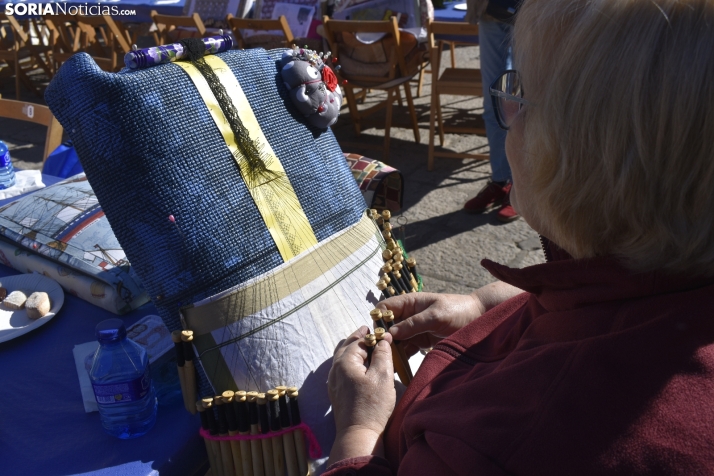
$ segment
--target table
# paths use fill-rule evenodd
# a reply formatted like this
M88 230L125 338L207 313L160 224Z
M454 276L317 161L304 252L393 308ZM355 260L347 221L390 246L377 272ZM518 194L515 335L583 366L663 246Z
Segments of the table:
M444 8L434 8L434 21L442 21L459 22L463 22L467 13L466 10L456 10L454 7L459 4L463 4L463 1L456 1L454 2L444 2Z
M444 2L444 8L434 9L434 21L447 22L463 22L466 16L466 10L456 10L454 6L465 3L462 1L457 1L453 2ZM477 43L477 38L472 36L444 35L436 35L436 39L458 43L475 44Z
M101 320L117 316L77 298L65 292L65 302L58 315L41 327L13 340L0 344L0 366L3 382L0 388L0 473L6 476L89 474L104 475L162 475L203 476L208 469L204 443L198 435L200 419L187 413L181 401L169 406L159 406L156 426L146 435L133 440L120 440L103 433L97 411L85 414L72 352L74 345L94 340L94 328ZM148 304L122 318L128 326L148 314L156 314L155 306ZM0 265L0 277L19 273L13 269ZM54 183L60 179L43 176L46 184Z

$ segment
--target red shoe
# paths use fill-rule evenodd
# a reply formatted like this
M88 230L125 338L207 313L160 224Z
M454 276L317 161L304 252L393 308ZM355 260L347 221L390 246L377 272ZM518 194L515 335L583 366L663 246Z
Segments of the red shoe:
M506 196L502 202L501 207L497 213L497 219L502 222L506 223L511 222L521 217L515 210L512 206L510 202L510 193L512 186L510 182L502 189L506 192Z
M510 190L510 184L502 186L495 182L489 180L486 186L473 198L466 202L463 208L467 213L482 213L499 205L507 198L508 191L506 189Z

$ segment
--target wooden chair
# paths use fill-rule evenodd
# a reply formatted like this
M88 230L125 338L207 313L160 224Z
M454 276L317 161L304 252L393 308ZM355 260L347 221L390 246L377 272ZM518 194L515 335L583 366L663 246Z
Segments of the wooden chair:
M478 25L460 22L439 22L429 21L428 32L431 51L430 56L433 74L431 93L430 128L429 135L428 164L428 170L433 170L435 157L456 158L468 158L484 160L489 158L489 154L477 154L446 152L435 152L434 147L434 139L437 121L440 143L443 147L445 132L485 134L485 129L481 127L449 126L444 125L441 107L440 98L442 94L465 96L483 96L483 88L480 69L447 67L443 73L439 76L443 40L435 40L435 35L441 35L478 36Z
M131 50L130 41L130 36L121 23L115 22L109 14L99 16L75 16L78 34L79 50L91 55L99 67L106 71L111 72L118 71L124 67L123 56Z
M47 126L47 130L43 160L44 161L51 152L61 144L62 140L63 128L52 114L50 110L47 106L19 101L4 99L0 99L0 117L31 122L42 125Z
M228 14L226 20L232 31L240 49L245 49L259 46L263 47L267 43L274 48L277 47L291 47L294 38L285 16L281 16L277 19L261 19L235 18L232 14ZM256 35L256 37L245 37L242 30L249 30L265 32L272 32L267 34ZM277 35L273 33L279 31L283 35Z
M30 34L30 22L25 20L26 28L13 16L0 13L0 60L8 63L13 70L15 78L16 98L20 99L20 82L24 83L30 90L41 96L40 90L29 77L27 73L39 66L51 77L52 71L50 57L50 47L41 43L33 46Z
M401 44L401 39L396 17L386 21L337 21L324 17L323 26L332 53L342 68L337 74L345 91L348 105L356 134L361 134L361 123L363 119L379 110L386 108L385 134L383 158L384 163L388 160L392 117L392 105L395 100L401 100L399 93L400 86L404 88L411 119L415 141L419 143L420 135L409 82L416 75L423 60L423 55L417 51L409 52L412 60L409 68ZM374 106L360 111L357 107L357 101L354 88L385 91L387 96L386 100ZM378 44L384 49L386 61L378 63L360 63L359 60L348 63L346 58L360 56L359 50L372 48ZM355 39L355 35L362 33L380 33L386 35L378 42L364 46ZM359 66L377 65L387 70L386 74L367 74L366 69Z
M157 29L154 33L154 38L157 45L171 44L181 39L180 30L194 30L198 37L206 37L206 28L199 14L194 12L192 16L175 16L159 14L156 10L151 10L151 17Z
M46 26L50 32L50 46L52 50L52 66L54 72L68 59L75 54L80 51L80 36L75 15L52 15L43 17Z

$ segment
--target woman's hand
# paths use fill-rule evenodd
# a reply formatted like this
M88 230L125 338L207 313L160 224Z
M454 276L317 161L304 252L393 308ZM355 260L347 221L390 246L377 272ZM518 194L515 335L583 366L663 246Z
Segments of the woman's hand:
M363 326L338 345L333 358L333 364L328 377L328 389L337 431L330 457L330 464L346 458L375 454L383 456L383 450L381 436L395 405L396 395L394 384L394 374L390 344L392 340L388 333L374 348L369 366L366 366L367 352L363 339L370 330Z
M404 342L406 354L412 355L421 349L429 349L442 339L449 336L474 320L493 307L523 291L506 283L498 281L484 286L467 295L424 293L410 293L393 297L379 303L378 307L393 311L396 323L389 331L394 338Z
M484 310L479 300L472 295L441 294L420 292L405 294L393 297L379 303L378 307L394 311L395 323L389 331L394 339L401 340L408 355L412 355L421 349L429 349L442 339L449 336L471 322L482 314Z

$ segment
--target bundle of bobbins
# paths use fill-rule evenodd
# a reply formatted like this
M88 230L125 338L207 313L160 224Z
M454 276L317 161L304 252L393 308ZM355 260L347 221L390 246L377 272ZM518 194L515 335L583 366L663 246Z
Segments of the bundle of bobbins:
M385 210L380 214L374 209L370 209L368 213L371 218L376 221L381 228L386 247L382 254L384 264L380 271L380 279L376 284L385 299L392 296L414 292L418 292L418 281L416 271L416 260L412 257L405 260L401 247L394 239L392 235L391 214L390 210Z
M297 388L280 386L264 393L228 390L217 396L204 397L194 405L201 418L201 426L212 475L221 476L304 476L309 474L305 429L300 417Z
M264 393L228 390L217 396L210 396L197 400L196 371L194 363L193 334L191 330L179 330L172 333L177 360L177 366L185 407L193 414L200 413L202 431L213 476L304 476L308 474L308 459L305 430L310 431L301 421L298 403L298 387L279 386ZM317 452L320 448L311 448Z
M374 333L365 336L364 341L368 355L368 363L370 360L374 347L379 341L383 339L384 335L394 322L394 316L392 310L383 310L376 308L369 312L374 324ZM399 341L393 341L391 345L392 351L392 356L394 369L403 385L409 385L413 377L408 358L404 349Z

